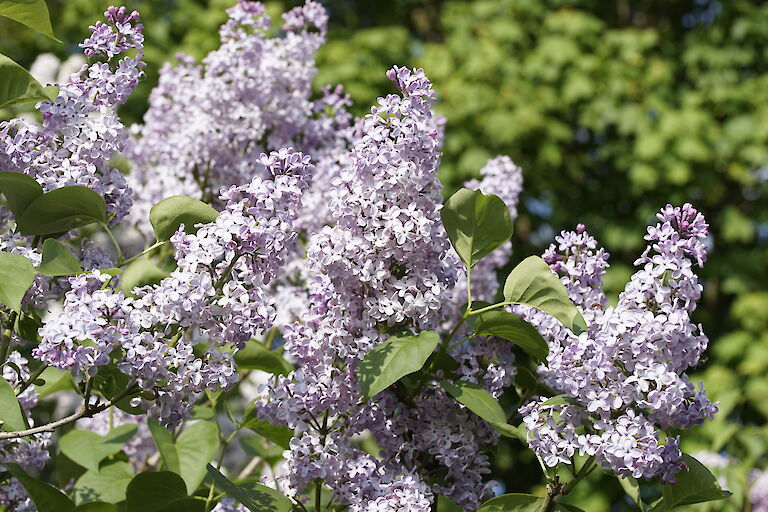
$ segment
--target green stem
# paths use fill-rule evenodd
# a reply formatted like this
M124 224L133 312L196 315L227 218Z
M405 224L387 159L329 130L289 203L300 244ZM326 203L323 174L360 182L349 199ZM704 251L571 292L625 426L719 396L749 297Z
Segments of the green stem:
M6 362L10 347L12 330L16 319L17 314L14 310L8 317L7 328L3 329L4 325L0 325L0 364L4 364Z
M26 390L43 372L47 368L47 364L41 364L29 377L26 381L22 383L22 384L16 392L17 397Z
M169 242L167 241L163 241L161 242L157 242L151 246L147 248L140 253L133 256L121 262L120 266L128 265L128 264L160 247Z
M322 495L321 492L322 480L318 478L315 482L315 512L321 512L321 499Z
M114 246L116 250L117 262L118 267L123 265L122 256L122 251L119 244L111 230L106 223L99 223L107 234Z

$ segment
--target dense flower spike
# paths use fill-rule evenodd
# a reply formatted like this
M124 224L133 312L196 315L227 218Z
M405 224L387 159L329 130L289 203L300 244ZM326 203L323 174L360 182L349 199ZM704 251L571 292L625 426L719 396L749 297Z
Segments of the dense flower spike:
M299 213L301 195L307 189L312 168L306 155L287 149L261 156L260 161L272 179L254 178L249 184L224 190L221 199L227 206L214 222L200 226L196 233L190 234L180 229L171 239L176 249L177 270L158 284L134 290L135 297L128 297L108 286L111 277L96 270L69 279L71 290L67 293L63 310L50 318L40 332L42 340L33 351L34 356L48 365L78 373L83 371L93 374L98 367L109 363L114 350L120 347L124 353L117 367L155 397L145 403L155 417L169 425L175 425L185 416L190 406L188 397L205 389L229 388L237 379L232 354L222 350L225 346L241 347L248 339L271 327L275 312L271 299L264 290L292 250L297 235L292 226ZM193 345L203 343L206 347L202 356L194 354Z
M255 176L268 177L259 154L290 146L312 156L318 177L335 174L338 166L337 160L346 147L352 134L351 117L346 111L349 101L340 88L323 90L323 98L312 101L311 82L316 73L314 54L325 40L327 16L323 7L312 0L283 14L285 37L268 37L270 20L262 3L240 0L228 11L229 19L220 29L221 47L210 53L199 66L190 57L181 55L177 67L165 66L161 71L159 85L153 90L143 126L134 127L136 138L126 152L134 165L128 180L135 191L136 206L131 213L135 224L148 235L147 214L152 205L165 198L168 190L197 198L215 201L221 189L248 182ZM329 177L315 180L316 186L323 187L308 204L301 227L318 227L324 224L326 207L318 206L329 185Z
M110 7L105 13L107 23L100 22L91 27L91 36L81 45L88 56L104 58L85 66L62 84L57 99L39 103L38 107L42 115L42 126L37 126L20 119L0 123L0 166L4 170L23 172L35 178L46 191L69 185L83 185L91 188L103 196L113 223L126 215L132 206L131 190L126 181L118 171L109 167L109 159L122 150L128 136L116 113L117 107L124 103L142 75L143 39L141 24L136 23L138 12L127 13L124 7ZM129 50L136 50L136 55L115 59Z
M706 257L707 226L703 216L688 203L681 207L666 206L658 215L659 223L648 228L649 247L635 263L641 269L633 275L615 308L607 306L600 279L607 266L607 255L580 226L577 232L563 233L543 256L568 288L570 297L580 308L590 329L576 336L546 314L521 307L513 308L537 327L550 342L550 356L539 372L545 383L558 393L563 393L575 400L574 405L545 405L544 400L531 402L521 411L530 434L530 444L547 465L570 464L575 453L594 455L599 463L621 475L674 481L674 476L682 466L677 437L664 437L664 429L697 426L718 410L708 401L703 389L696 390L684 372L697 363L708 340L690 318L702 290L692 269L694 263L702 265Z

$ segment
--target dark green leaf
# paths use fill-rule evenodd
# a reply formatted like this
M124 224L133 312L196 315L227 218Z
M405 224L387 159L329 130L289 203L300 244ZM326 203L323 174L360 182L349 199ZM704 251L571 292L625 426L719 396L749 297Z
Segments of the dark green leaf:
M198 200L188 197L179 195L165 199L154 205L150 211L150 220L158 241L170 240L171 236L178 230L182 223L186 232L193 233L197 231L196 224L213 222L217 218L219 213L210 206Z
M260 343L254 340L250 340L243 349L235 353L235 358L238 368L245 369L256 369L279 375L286 375L293 370L293 366L280 355L267 349Z
M159 268L154 262L147 258L140 258L127 266L122 273L118 289L124 292L129 292L137 287L159 283L163 279L169 276L170 273Z
M459 402L481 418L491 424L501 423L506 424L506 416L503 410L497 401L483 388L476 384L461 380L453 382L446 380L439 382L445 390Z
M51 24L48 9L44 0L0 0L0 15L14 20L25 25L34 30L60 43L61 41L55 37Z
M162 472L147 472L136 475L129 484L126 491L128 512L157 512L175 509L172 507L181 507L197 500L189 500L184 481L180 476L172 472L164 471ZM176 508L180 511L184 508Z
M680 506L711 501L725 499L732 494L721 489L716 479L708 469L696 459L687 454L683 454L683 461L687 466L676 475L676 484L665 484L661 486L663 499L661 503L662 510L668 510Z
M251 437L240 437L239 442L246 454L252 457L258 457L263 459L272 465L281 460L284 449L276 444L265 441L265 439L261 437L249 436Z
M167 469L178 474L180 473L180 465L178 453L176 449L172 433L165 427L155 421L149 418L148 425L150 432Z
M29 72L5 55L0 54L0 108L26 103L50 100L42 85L35 80Z
M503 310L492 310L468 318L475 335L488 335L497 336L512 342L519 346L527 353L539 361L545 360L549 352L548 345L546 341L534 327L518 316Z
M217 487L221 489L228 495L240 503L252 512L289 512L292 508L292 502L278 491L258 483L250 482L245 485L238 485L230 481L214 467L209 464L207 467L208 473L212 478Z
M432 331L422 331L416 336L392 336L369 351L358 365L356 373L362 394L366 399L370 399L406 375L420 370L437 345L440 341L439 335Z
M54 239L50 238L45 240L42 253L42 260L37 270L40 273L49 276L63 276L74 275L82 272L82 268L78 260L72 252L63 244Z
M545 401L540 405L553 406L560 406L573 405L577 406L581 405L579 401L575 398L569 395L565 394L561 394L550 398Z
M20 254L5 252L0 252L0 303L13 310L19 313L21 306L21 302L26 292L33 283L35 278L35 269L30 260Z
M18 227L22 234L33 235L45 235L63 232L67 232L72 229L96 222L106 222L105 204L104 199L97 193L89 188L81 186L67 186L48 192L34 200L17 220Z
M59 391L66 390L70 390L74 389L74 380L71 372L57 369L52 367L47 367L41 375L41 379L46 383L40 386L35 385L35 389L39 394L41 399Z
M565 287L557 276L542 259L536 256L530 256L524 260L511 271L506 280L503 290L505 300L512 303L529 305L553 316L575 333L578 334L586 330L586 324L581 314L569 298Z
M99 468L89 470L80 477L75 484L74 491L75 502L79 504L94 501L101 501L109 503L118 503L125 500L127 487L132 480L134 475L131 465L122 461L114 461Z
M12 387L4 378L0 377L0 418L2 430L7 432L23 430L27 428L22 410L15 393Z
M74 512L118 512L118 509L116 505L110 503L100 502L90 502L77 506Z
M441 211L442 222L451 241L458 255L467 267L472 267L481 259L509 239L512 234L512 224L508 208L500 198L494 195L485 195L481 192L462 188L449 198Z
M92 471L98 471L100 462L104 459L121 451L126 442L131 439L136 432L137 428L136 424L127 424L113 429L103 436L89 430L73 430L62 436L58 443L62 452L73 461Z
M43 191L42 186L33 178L20 172L9 172L5 171L0 173L0 190L8 201L8 206L16 218L38 197L43 195Z
M493 498L482 504L477 512L538 512L544 500L540 497L526 494L504 494L504 495Z
M255 407L250 407L244 416L241 422L241 427L250 429L284 449L288 449L290 441L295 433L286 426L280 425L274 425L266 421L260 420L259 421Z
M65 495L60 491L47 483L26 474L17 464L4 462L3 465L23 486L36 506L38 512L72 512L75 508L74 503Z
M638 506L641 512L645 512L646 508L641 498L640 489L638 481L634 478L630 477L617 477L621 485L625 492Z

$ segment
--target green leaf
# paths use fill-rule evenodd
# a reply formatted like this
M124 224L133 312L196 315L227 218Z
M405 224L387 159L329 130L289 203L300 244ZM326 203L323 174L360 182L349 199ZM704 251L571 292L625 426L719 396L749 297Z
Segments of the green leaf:
M42 260L37 270L41 274L49 276L63 276L74 275L82 272L82 268L78 260L72 252L63 244L54 239L50 238L45 240L42 253Z
M294 435L294 431L283 425L275 425L263 420L259 420L255 408L251 408L245 415L241 421L242 428L248 428L284 449L288 449L291 440Z
M116 505L110 503L100 502L90 502L77 506L74 512L118 512L118 509Z
M239 438L239 443L247 455L254 457L258 457L263 459L271 465L273 465L281 460L284 449L276 444L267 442L262 437L249 436Z
M504 494L504 495L493 498L481 505L477 512L538 512L544 502L544 498L528 494ZM569 504L554 502L550 510L553 512L583 512L579 508Z
M49 96L41 84L34 79L30 73L11 59L4 55L0 54L0 108L21 104L49 100Z
M516 427L505 422L503 423L492 423L491 425L502 435L506 437L517 439L526 444L528 442L526 430L521 426Z
M240 503L252 512L289 512L292 508L292 502L286 497L279 492L267 486L254 482L239 485L232 482L213 466L208 464L207 469L208 473L212 478L217 487L221 489L228 495Z
M23 486L36 506L38 512L69 512L74 511L75 507L74 503L65 495L62 492L45 482L27 475L17 464L13 463L4 462L3 465Z
M44 0L0 0L0 15L14 20L60 43L62 42L54 35L47 6Z
M366 399L370 399L406 375L413 373L421 369L440 341L440 336L432 331L422 331L416 336L392 336L382 343L371 349L359 363L356 372L362 394Z
M17 220L20 233L28 235L44 235L67 232L72 229L96 222L102 223L106 222L105 204L104 199L96 192L89 188L81 186L68 186L52 190L35 199L21 215Z
M621 485L625 492L638 506L641 512L645 512L646 508L641 498L639 483L635 478L629 477L617 477Z
M167 471L161 472L148 472L137 474L129 484L126 492L127 512L193 512L202 511L205 502L189 498L186 492L186 487L183 479L175 473Z
M8 201L8 206L16 218L38 197L43 195L43 191L42 186L33 178L20 172L9 172L5 171L0 173L0 190Z
M147 258L140 258L127 266L121 276L118 290L125 292L129 292L137 287L159 283L163 279L169 276L170 273L161 269L151 260Z
M539 361L545 360L549 351L547 342L533 326L515 314L502 310L493 310L469 317L469 323L476 335L488 335L497 336L512 342L519 346L527 353Z
M721 489L716 479L708 469L696 459L687 454L683 454L683 461L687 466L677 474L675 484L665 484L661 485L662 493L662 510L668 510L680 506L724 499L732 494Z
M238 368L245 369L256 369L268 372L277 375L286 375L293 370L293 366L280 355L267 349L260 343L255 340L250 340L243 349L236 352L234 357Z
M190 494L194 492L203 480L206 473L206 464L214 458L219 448L219 441L218 428L213 423L205 421L198 421L188 426L178 437L175 442L168 430L156 423L150 421L150 430L167 468L182 477Z
M487 501L481 505L477 512L538 512L544 500L540 497L527 494L506 494L493 498Z
M48 367L43 372L40 377L45 383L41 385L35 385L34 388L39 394L41 399L59 391L74 389L74 379L71 372L57 369L58 368Z
M586 331L586 324L580 312L569 298L565 287L557 276L539 256L530 256L524 260L511 271L506 280L503 290L505 300L512 303L529 305L553 316L576 334Z
M150 209L150 220L158 241L170 240L173 234L178 230L180 225L184 223L184 228L187 233L193 233L197 231L196 224L213 222L220 214L214 208L198 200L185 196L178 195L162 200Z
M575 398L569 395L565 394L561 394L552 397L548 399L540 405L553 406L564 406L568 405L581 406L580 402Z
M18 401L15 393L12 387L4 378L0 377L0 420L2 424L0 427L3 431L10 432L18 431L26 429L27 425L24 419L24 414Z
M465 406L479 417L491 424L501 423L506 424L506 416L503 410L497 401L483 388L476 384L461 380L453 382L446 380L439 382L445 390L459 402Z
M126 442L132 438L136 432L137 428L136 424L126 424L109 431L106 435L102 436L90 430L73 430L63 435L59 441L59 446L62 452L73 461L86 468L93 471L98 471L100 462L104 459L121 451Z
M508 208L500 198L494 195L485 195L481 192L462 188L449 198L441 211L442 222L449 237L457 253L466 266L471 269L478 261L508 240L512 234L513 227Z
M5 252L0 252L0 303L16 312L20 312L21 302L25 294L34 281L35 277L35 269L30 260L20 254Z
M115 461L98 468L89 470L80 477L75 484L74 491L74 496L76 503L80 504L92 501L101 501L109 503L119 503L126 499L126 491L134 476L133 470L130 464L122 461Z

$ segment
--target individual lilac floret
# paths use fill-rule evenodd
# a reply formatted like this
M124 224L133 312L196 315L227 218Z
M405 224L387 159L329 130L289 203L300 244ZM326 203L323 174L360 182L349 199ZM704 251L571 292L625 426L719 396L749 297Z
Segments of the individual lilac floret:
M22 172L35 178L46 191L70 185L81 185L91 188L103 196L113 224L126 215L132 204L131 189L118 171L109 167L108 160L123 149L127 136L116 111L139 82L144 66L142 48L143 44L142 25L136 23L137 13L125 14L125 8L110 7L105 14L109 24L99 23L92 27L92 35L83 45L87 54L103 56L107 61L86 65L60 86L58 97L52 101L44 101L38 104L42 117L42 126L33 125L20 118L0 123L0 167L4 170ZM138 51L133 57L116 58L131 49Z
M581 227L576 232L562 233L544 254L544 258L566 286L571 299L581 311L588 325L588 331L576 335L548 315L526 307L510 308L534 324L549 342L550 354L539 370L542 381L557 393L569 395L574 405L545 405L545 399L531 402L522 409L531 445L547 465L569 464L574 453L593 455L599 463L620 475L674 481L674 476L683 466L677 438L664 435L666 430L693 427L711 418L718 408L707 399L703 388L696 389L684 372L697 363L707 344L707 338L690 318L702 291L692 264L702 264L706 257L707 226L702 215L687 203L682 208L667 206L658 214L659 223L649 227L646 238L651 243L636 264L640 268L628 283L615 308L607 307L602 287L602 276L607 266L607 255Z

